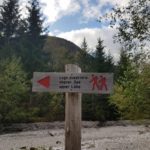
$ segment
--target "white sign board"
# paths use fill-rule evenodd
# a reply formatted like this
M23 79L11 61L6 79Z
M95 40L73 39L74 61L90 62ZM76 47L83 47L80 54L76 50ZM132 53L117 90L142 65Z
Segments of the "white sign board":
M33 77L33 84L32 91L35 92L70 92L87 93L91 93L108 94L112 92L113 82L113 74L111 73L54 73L34 72Z

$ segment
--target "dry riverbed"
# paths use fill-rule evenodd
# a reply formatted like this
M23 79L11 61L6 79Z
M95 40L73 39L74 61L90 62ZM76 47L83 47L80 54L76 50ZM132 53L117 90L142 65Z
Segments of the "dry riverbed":
M82 128L82 150L150 150L150 126L148 125L128 125L124 126L112 126L100 127ZM64 150L64 130L62 129L57 128L53 129L49 129L33 131L25 131L16 133L2 134L0 136L0 150L18 150L21 148L28 149L32 147L35 147L40 149L40 147L45 148L45 150Z

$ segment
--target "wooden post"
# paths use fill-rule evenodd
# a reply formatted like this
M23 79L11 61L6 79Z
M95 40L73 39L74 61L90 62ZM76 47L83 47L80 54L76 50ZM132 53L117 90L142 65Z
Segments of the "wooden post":
M65 150L81 150L81 93L66 93L65 111ZM81 73L81 70L77 65L69 64L65 66L65 69L66 73Z

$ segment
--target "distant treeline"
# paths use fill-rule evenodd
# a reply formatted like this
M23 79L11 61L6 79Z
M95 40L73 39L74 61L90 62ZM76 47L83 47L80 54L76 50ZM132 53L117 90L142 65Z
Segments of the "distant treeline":
M65 94L38 93L32 93L31 89L32 85L31 81L33 72L36 71L63 71L65 63L73 63L79 65L83 72L114 72L114 92L112 95L84 94L82 100L82 120L97 120L101 121L121 119L150 119L150 64L148 59L149 53L149 48L146 44L149 39L149 10L148 0L131 0L129 6L122 8L116 7L111 14L104 16L100 20L106 19L111 20L109 23L113 28L117 23L118 27L118 33L115 37L116 41L122 45L119 63L114 63L113 57L109 54L106 54L106 48L103 44L103 40L100 37L97 41L97 45L93 54L88 47L88 44L85 37L79 49L69 42L65 42L66 47L59 47L56 43L61 41L56 39L51 44L51 38L47 36L47 28L43 26L44 18L41 12L41 7L38 0L30 0L27 4L28 16L24 17L21 15L21 11L19 7L18 0L5 0L0 8L0 123L25 122L51 121L60 120L64 120ZM55 51L50 44L56 46L57 45ZM147 51L143 50L147 47ZM129 16L126 19L125 16Z

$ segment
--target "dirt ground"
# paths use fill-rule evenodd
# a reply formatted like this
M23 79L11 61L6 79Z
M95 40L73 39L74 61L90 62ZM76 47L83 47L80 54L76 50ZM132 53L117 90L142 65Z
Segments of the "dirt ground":
M126 126L111 126L107 127L91 128L83 128L82 131L82 150L150 150L150 128L149 126L139 125L133 126L130 125ZM31 131L21 132L17 133L5 134L0 135L0 150L19 150L20 148L27 147L27 148L32 147L37 147L35 148L43 147L47 150L51 149L50 148L50 147L54 150L64 150L64 130L62 129L46 129L48 130Z

